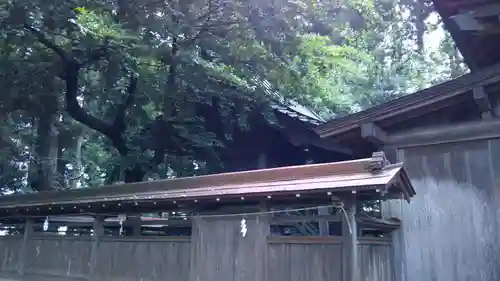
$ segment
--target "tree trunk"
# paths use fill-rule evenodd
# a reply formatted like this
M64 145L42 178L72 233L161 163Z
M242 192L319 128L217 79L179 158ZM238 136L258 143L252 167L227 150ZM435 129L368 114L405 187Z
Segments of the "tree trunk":
M63 132L59 132L58 136L57 151L57 183L59 187L64 189L68 187L67 180L67 167L68 161L65 157L64 154L65 146L65 140L64 142L65 135Z
M71 176L70 186L72 189L77 188L79 187L80 179L81 181L82 169L82 149L84 142L84 138L82 134L78 134L80 135L75 136L76 139L74 147L74 157L75 157L73 165L73 172Z
M54 101L54 97L49 97L51 98L45 99L46 105L42 110L38 119L36 134L34 162L36 168L34 173L35 178L30 183L34 190L45 191L59 187L56 180L57 170L58 147L57 126L58 117L57 106L57 101Z

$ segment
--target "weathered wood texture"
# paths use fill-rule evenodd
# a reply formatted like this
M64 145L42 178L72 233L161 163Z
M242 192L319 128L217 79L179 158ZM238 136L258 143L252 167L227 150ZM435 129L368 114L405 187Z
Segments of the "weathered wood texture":
M341 240L332 238L316 239L309 237L304 237L298 238L292 237L288 238L276 239L272 240L269 247L268 280L277 281L306 281L310 280L321 281L342 281L342 251ZM359 280L365 281L392 281L392 253L389 242L373 241L370 239L360 239L358 247L358 254L359 258L358 271Z
M26 274L56 276L68 276L80 278L86 278L89 270L90 246L90 239L83 238L77 238L57 237L57 239L50 237L35 237L30 240L27 248L24 272Z
M267 252L267 238L269 234L269 222L267 216L252 216L245 219L245 224L247 231L244 237L241 232L241 217L235 216L222 219L202 218L195 218L193 221L190 276L189 281L255 281L266 280Z
M143 237L139 238L121 237L103 237L99 244L97 266L93 279L101 281L113 281L140 280L145 281L168 280L176 281L197 280L227 280L318 281L342 281L341 254L341 237L266 237L264 228L259 228L259 222L247 220L248 234L242 238L239 232L239 219L236 225L227 220L222 220L215 225L202 220L198 224L198 229L212 230L193 237L196 242L191 243L189 238L161 237ZM16 268L22 237L0 237L0 278L7 277L11 280L55 280L68 281L89 279L92 242L90 238L56 236L31 238L28 249L24 276L17 275ZM378 239L360 238L358 248L360 281L392 281L391 268L391 250L390 241Z
M358 266L358 247L357 243L358 239L358 231L357 224L355 219L356 211L356 201L355 196L351 195L350 200L346 200L345 205L345 215L342 221L342 269L342 277L344 281L357 281L359 277Z
M286 242L270 244L269 253L268 280L277 281L304 281L308 280L327 281L342 281L341 254L341 243L296 243L291 242Z
M178 281L184 281L188 280L190 255L190 242L186 239L164 238L160 239L142 238L131 239L102 238L99 246L96 272L97 280L106 281L135 281L139 280L148 281L157 281L161 280Z
M497 214L499 210L500 190L500 138L471 141L405 148L398 151L398 160L404 162L417 193L411 204L402 204L392 202L383 206L383 215L399 217L402 221L402 228L393 235L393 242L395 265L395 281L404 281L451 280L455 281L482 280L499 280L499 267L497 263L500 248L497 242L499 237Z
M0 237L0 271L5 272L13 272L17 271L18 262L20 257L23 240L23 236L15 236L11 237Z
M358 276L360 276L360 280L369 281L393 281L392 268L392 252L391 248L389 244L377 244L365 243L361 242L358 246L358 254L359 260L358 264L359 270Z

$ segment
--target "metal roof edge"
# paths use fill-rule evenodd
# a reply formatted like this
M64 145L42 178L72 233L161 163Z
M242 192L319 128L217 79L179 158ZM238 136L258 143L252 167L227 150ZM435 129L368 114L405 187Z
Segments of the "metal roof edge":
M382 189L387 186L396 174L400 174L403 169L402 164L394 164L388 165L380 162L380 152L371 158L323 164L318 164L220 174L205 176L183 178L159 181L115 185L99 188L45 192L30 194L4 196L0 198L0 210L13 209L30 212L28 208L66 208L68 204L75 209L67 212L77 212L80 207L86 208L90 203L105 204L135 203L146 201L176 201L211 200L229 198L240 198L240 196L268 196L293 195L297 193L320 192L328 192L332 193L359 190L369 190Z

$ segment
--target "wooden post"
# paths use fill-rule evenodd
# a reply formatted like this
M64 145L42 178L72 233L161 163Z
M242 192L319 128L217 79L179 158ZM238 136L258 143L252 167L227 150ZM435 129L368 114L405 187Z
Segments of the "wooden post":
M142 234L142 221L140 215L139 216L133 215L135 216L129 216L132 227L132 231L131 235L135 237L143 235Z
M18 260L18 264L17 271L19 275L23 275L25 270L25 265L27 253L30 244L30 240L33 233L33 220L31 219L27 219L25 223L25 227L24 231L23 240L21 248L21 251Z
M257 160L257 169L263 169L267 168L268 164L267 163L267 155L264 153L260 153Z
M96 280L95 272L98 260L98 256L99 244L100 240L104 233L104 229L103 225L104 221L104 217L102 216L96 216L94 219L93 228L93 232L91 250L90 264L89 275L89 280L92 281Z
M407 280L406 275L407 268L406 265L406 250L404 230L404 226L405 222L402 218L404 210L404 205L402 200L388 200L387 205L391 207L386 210L381 210L383 211L382 215L386 218L399 218L401 221L401 227L392 233L391 233L393 260L393 280L398 281L403 281ZM405 149L397 149L397 162L404 162L405 158Z
M319 223L319 231L320 236L329 236L329 221L327 220L320 220ZM329 214L329 207L319 207L318 210L318 216L321 217L328 216Z
M347 214L343 216L342 223L342 265L343 281L359 281L358 272L358 264L357 233L358 231L355 217L356 213L356 204L355 193L349 199L344 201L344 207Z
M477 87L473 88L473 97L481 113L481 118L485 120L490 119L494 116L493 115L492 105L488 97L488 94L485 92L484 87Z
M373 144L378 148L382 147L387 141L387 136L386 132L379 127L373 123L366 123L361 125L361 137L365 139Z

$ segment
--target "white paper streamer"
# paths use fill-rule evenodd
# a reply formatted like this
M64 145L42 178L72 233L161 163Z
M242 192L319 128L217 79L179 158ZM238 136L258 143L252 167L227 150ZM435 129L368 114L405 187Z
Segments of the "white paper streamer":
M119 215L119 221L120 227L119 232L119 236L122 236L123 234L123 223L126 219L126 216L124 215Z
M44 232L48 230L49 225L49 221L47 216L43 224L43 230Z
M245 238L247 231L246 220L243 218L240 223L240 232L243 238L244 236Z

